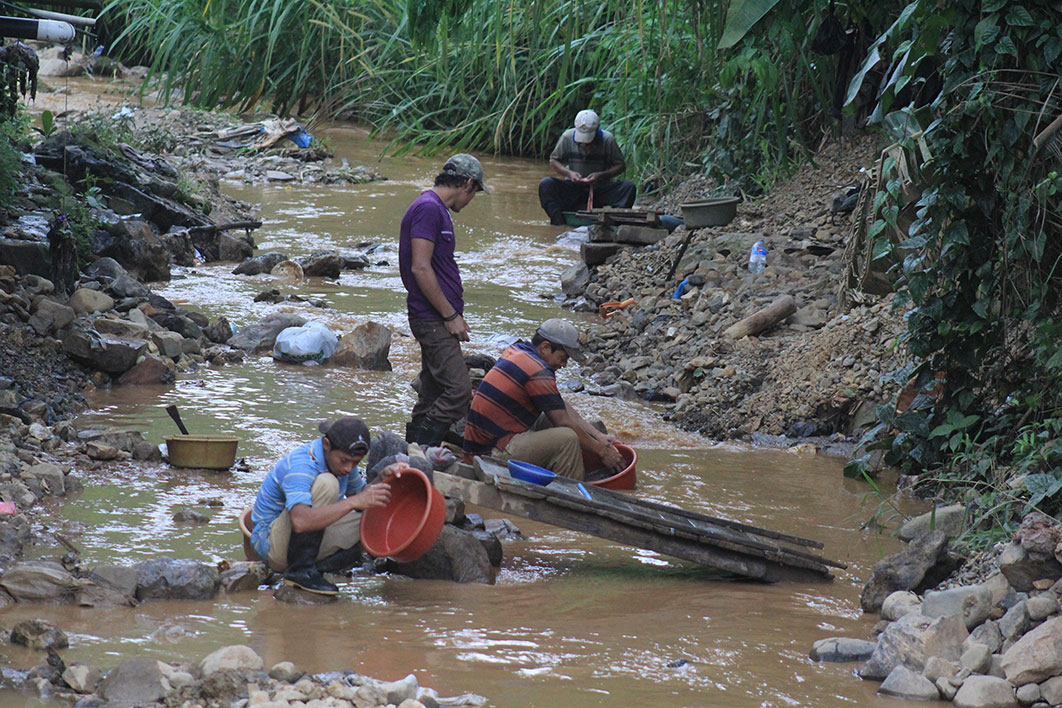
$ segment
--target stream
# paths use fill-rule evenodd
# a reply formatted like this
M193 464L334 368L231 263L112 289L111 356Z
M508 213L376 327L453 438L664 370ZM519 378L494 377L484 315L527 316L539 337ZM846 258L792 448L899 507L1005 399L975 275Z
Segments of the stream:
M351 669L390 681L411 673L444 696L476 692L496 706L890 706L904 703L875 696L878 684L853 677L854 665L818 664L806 658L814 640L834 636L866 637L877 618L863 615L857 595L874 562L900 547L893 537L861 529L879 505L868 485L842 478L843 459L718 443L669 427L652 404L565 393L586 418L598 418L639 452L639 497L822 541L824 556L848 564L831 583L769 585L727 581L696 565L514 517L526 539L506 544L504 565L494 587L378 576L341 584L340 602L324 606L290 606L274 600L270 589L218 598L215 602L148 602L134 609L97 610L20 604L4 610L4 626L37 616L59 625L72 639L63 659L91 662L106 670L135 655L193 663L223 644L248 644L270 665L286 659L312 672ZM393 328L392 372L277 364L268 355L180 376L173 387L120 387L92 393L83 423L136 428L156 443L177 432L163 407L176 403L191 433L235 434L247 468L221 473L180 470L161 464L132 472L89 473L84 493L57 509L51 522L81 548L86 563L131 563L163 555L218 561L243 557L236 520L276 458L315 435L317 422L343 415L358 415L372 427L401 434L415 395L409 384L419 368L419 347L409 335L397 260L398 224L407 205L430 183L445 156L378 159L382 146L357 129L339 126L320 131L340 160L375 165L388 180L345 188L226 184L228 194L260 205L264 227L254 234L260 253L278 249L295 258L321 249L350 249L366 240L384 245L372 256L379 264L332 281L312 278L297 285L268 276L234 276L232 263L176 269L173 281L152 286L161 296L213 318L224 314L238 329L277 311L297 312L342 334L371 319ZM555 300L560 273L578 258L577 244L557 242L561 229L547 225L535 191L546 162L483 157L489 195L479 195L454 219L472 341L465 349L495 355L516 338L529 338L538 322L557 315L582 323L596 316L565 313ZM253 303L255 294L274 287L328 303ZM171 516L187 506L211 516L205 525L176 524ZM40 662L39 655L12 645L7 663L24 668ZM26 697L0 693L0 707L28 705ZM28 555L56 559L63 550L36 547ZM581 376L575 366L558 373L561 383Z

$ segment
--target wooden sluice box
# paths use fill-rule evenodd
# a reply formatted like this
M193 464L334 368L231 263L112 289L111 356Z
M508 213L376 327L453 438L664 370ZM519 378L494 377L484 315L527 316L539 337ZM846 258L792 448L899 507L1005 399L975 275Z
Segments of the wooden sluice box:
M831 568L846 568L844 564L821 557L809 549L822 549L822 544L816 541L714 517L638 498L632 495L576 482L559 476L546 487L510 478L506 465L490 458L475 458L472 465L459 464L455 474L434 472L434 485L442 494L487 508L708 566L744 578L768 582L832 580Z

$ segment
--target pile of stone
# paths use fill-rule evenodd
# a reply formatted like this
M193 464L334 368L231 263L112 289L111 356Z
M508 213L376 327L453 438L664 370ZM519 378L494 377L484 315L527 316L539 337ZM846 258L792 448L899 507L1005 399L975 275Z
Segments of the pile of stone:
M934 587L933 576L948 566L945 529L931 531L915 539L909 548L878 563L860 598L866 611L880 611L883 621L875 641L841 638L825 639L815 643L810 657L824 661L863 661L857 675L864 679L882 681L879 694L917 700L950 700L961 708L1048 708L1062 705L1062 525L1055 519L1035 512L1026 517L1010 542L998 556L998 570L976 584L917 594L924 586Z
M98 708L104 706L197 706L211 708L229 708L234 705L267 708L367 708L390 706L401 708L478 708L488 701L475 693L443 698L434 689L420 686L412 673L399 681L382 681L350 671L307 675L288 661L280 662L266 670L264 660L252 649L244 645L226 646L208 655L198 663L168 663L146 658L129 659L105 673L95 666L82 662L65 663L58 651L69 646L68 638L60 629L40 620L25 620L7 633L9 642L45 652L47 661L29 671L5 670L4 678L14 686L41 699L58 701L81 708Z

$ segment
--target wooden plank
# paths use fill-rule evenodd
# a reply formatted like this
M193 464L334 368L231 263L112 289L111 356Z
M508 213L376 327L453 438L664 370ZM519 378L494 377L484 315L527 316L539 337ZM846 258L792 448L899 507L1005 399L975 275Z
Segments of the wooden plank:
M750 578L771 582L782 580L824 580L832 577L824 567L814 569L785 565L769 558L756 557L743 552L706 544L680 535L669 535L657 529L641 528L603 516L596 510L584 510L560 506L545 493L546 489L521 489L519 494L485 483L438 472L434 473L435 487L445 495L459 498L467 502L541 522L596 536L619 543L643 548ZM518 481L508 480L509 485L522 485Z

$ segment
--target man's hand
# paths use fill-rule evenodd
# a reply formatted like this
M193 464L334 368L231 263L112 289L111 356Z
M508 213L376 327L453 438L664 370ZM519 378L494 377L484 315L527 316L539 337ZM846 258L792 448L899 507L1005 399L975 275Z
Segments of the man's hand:
M448 332L460 341L470 341L470 328L461 314L459 315L451 321L443 321Z
M582 182L590 184L593 184L602 179L603 173L601 172L594 172L581 178Z
M600 455L603 466L604 465L614 472L618 472L623 470L625 466L624 460L618 450L612 444L608 444L603 449Z
M389 482L385 481L372 484L367 486L360 492L351 498L353 509L363 511L370 508L386 506L389 502L391 498L391 490Z

